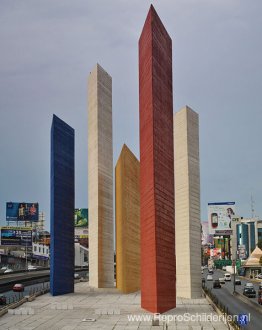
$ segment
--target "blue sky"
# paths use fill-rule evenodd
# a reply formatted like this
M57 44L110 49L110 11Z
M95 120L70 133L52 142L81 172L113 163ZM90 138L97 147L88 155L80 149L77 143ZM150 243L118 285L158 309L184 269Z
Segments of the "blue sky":
M75 129L76 137L76 207L87 207L87 76L96 63L100 63L113 78L113 121L114 165L125 142L139 159L138 86L138 40L151 2L135 0L93 1L46 0L35 1L1 0L0 5L0 111L1 115L0 126L0 223L5 224L5 201L38 201L49 223L50 185L50 133L52 114L55 113ZM262 217L262 161L261 148L262 134L261 130L262 114L262 63L261 22L262 0L163 0L152 1L173 41L173 65L174 111L178 111L186 104L199 113L200 126L201 188L201 220L207 219L207 202L218 201L235 201L238 214L248 218L251 214L250 199L252 191L255 202L255 215Z

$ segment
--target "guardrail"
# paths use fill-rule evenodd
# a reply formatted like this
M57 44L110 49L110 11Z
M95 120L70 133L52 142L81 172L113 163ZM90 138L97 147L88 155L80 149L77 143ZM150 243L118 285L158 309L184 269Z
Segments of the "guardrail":
M25 296L22 292L17 295L13 294L12 296L7 297L7 303L0 308L0 317L8 312L9 309L13 309L21 305L25 302L34 300L36 297L42 294L49 292L50 288L50 287L49 283L42 283L42 284L36 287L29 290L29 295Z

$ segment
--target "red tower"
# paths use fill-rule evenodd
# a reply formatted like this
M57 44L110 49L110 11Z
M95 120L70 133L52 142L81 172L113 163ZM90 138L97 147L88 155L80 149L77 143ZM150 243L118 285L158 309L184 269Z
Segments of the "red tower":
M141 222L141 307L151 312L162 313L176 307L175 231L174 210L174 172L173 137L173 108L172 85L172 41L153 6L151 5L139 42L139 101L140 123L140 162Z

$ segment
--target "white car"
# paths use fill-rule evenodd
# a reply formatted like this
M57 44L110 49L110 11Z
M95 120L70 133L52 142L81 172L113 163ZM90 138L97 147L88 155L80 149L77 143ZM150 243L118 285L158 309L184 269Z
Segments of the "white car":
M225 284L225 280L223 276L222 278L219 278L220 285L221 284Z
M244 288L254 288L254 287L253 283L249 283L249 282L245 284Z
M207 281L213 281L213 276L210 274L208 274L207 277Z
M14 271L11 269L7 269L3 272L6 273L10 273Z
M33 266L34 265L29 265L28 267L28 271L32 271L37 270L37 267Z
M231 281L231 274L227 273L225 273L224 276L224 280L227 281Z
M226 266L223 266L222 269L224 271L226 271Z

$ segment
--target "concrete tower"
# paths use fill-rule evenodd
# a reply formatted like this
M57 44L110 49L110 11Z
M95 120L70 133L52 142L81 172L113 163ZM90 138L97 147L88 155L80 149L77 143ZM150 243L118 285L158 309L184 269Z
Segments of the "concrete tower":
M113 168L112 133L112 78L98 63L90 74L88 82L88 202L90 222L89 225L89 285L97 288L110 287L114 287L114 253L113 230Z
M134 292L140 290L140 163L126 145L124 145L117 163L115 170L115 175L116 213L116 287L124 293Z
M74 156L74 129L72 128L54 114L51 131L51 208L50 220L51 238L50 261L50 293L54 296L74 292L74 205L75 201Z
M175 225L176 237L176 251L179 251L176 257L177 269L177 296L187 298L196 298L201 297L201 234L200 211L200 180L199 157L199 127L198 114L187 106L174 115L174 155L175 161L174 165L175 169L175 215L176 221Z
M174 205L174 168L173 145L173 108L172 85L172 42L152 4L147 16L139 42L139 101L140 123L140 176L141 210L141 306L149 311L162 313L175 307L176 303L175 236Z

